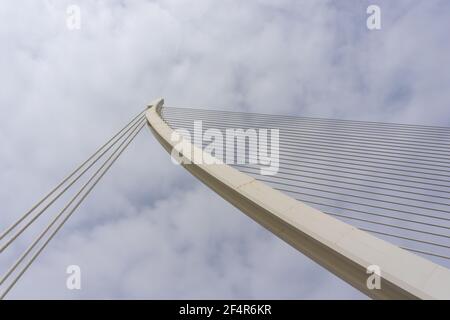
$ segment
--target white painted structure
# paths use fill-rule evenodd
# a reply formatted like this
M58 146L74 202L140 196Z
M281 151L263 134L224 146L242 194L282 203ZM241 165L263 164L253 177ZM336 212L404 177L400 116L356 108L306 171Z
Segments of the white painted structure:
M290 197L225 164L199 164L187 155L181 155L192 163L183 165L186 169L226 200L273 233L325 268L370 297L378 299L450 299L450 270L360 230ZM160 99L150 104L146 114L148 124L156 138L170 154L177 141L171 141L173 130L161 117L160 113L165 100ZM379 266L381 273L381 289L370 289L367 285L367 280L371 274L366 270L373 265ZM185 150L198 149L185 140ZM199 149L193 155L202 154L203 158L212 157Z

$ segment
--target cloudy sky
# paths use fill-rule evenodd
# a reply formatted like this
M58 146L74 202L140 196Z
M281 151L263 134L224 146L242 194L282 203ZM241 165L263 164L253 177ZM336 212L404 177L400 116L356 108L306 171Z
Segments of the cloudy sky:
M448 0L346 1L317 0L191 1L102 1L20 0L0 2L0 201L1 205L0 226L2 230L41 197L150 101L157 97L164 97L167 105L276 113L283 114L450 126L450 43L448 39L450 4ZM365 298L362 294L329 273L271 234L209 190L181 168L173 165L168 156L146 128L49 246L10 294L10 298L331 298ZM82 290L66 289L66 266L74 264L81 266ZM371 3L381 6L382 29L368 31L366 9ZM81 9L81 29L68 30L66 8L75 4ZM0 259L1 273L30 238L26 237Z

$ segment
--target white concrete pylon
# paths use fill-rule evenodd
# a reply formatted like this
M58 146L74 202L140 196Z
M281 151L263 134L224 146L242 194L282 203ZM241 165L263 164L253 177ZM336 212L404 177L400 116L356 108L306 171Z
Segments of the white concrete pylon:
M225 164L203 164L190 161L192 164L182 164L186 169L221 196L261 225L325 268L370 297L378 299L450 299L450 270L362 231L286 195ZM171 140L172 128L162 119L160 113L165 100L159 99L150 105L146 113L148 123L154 135L170 154L175 144ZM381 270L381 288L372 288L367 285L368 271L374 264ZM199 149L195 146L189 145L190 150ZM197 150L192 153L202 152L204 150ZM203 157L212 157L208 153Z

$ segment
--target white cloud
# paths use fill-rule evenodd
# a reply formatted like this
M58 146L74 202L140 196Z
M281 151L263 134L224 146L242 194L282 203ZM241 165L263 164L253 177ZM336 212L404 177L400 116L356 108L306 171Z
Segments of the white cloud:
M450 77L448 70L450 51L447 38L449 8L446 1L380 1L383 22L381 32L369 32L366 28L366 1L339 2L329 1L207 1L126 1L24 1L20 4L3 2L0 6L0 85L0 164L2 212L0 226L5 226L28 207L148 102L163 95L169 105L250 110L254 111L447 125ZM138 139L24 277L10 297L165 298L273 298L362 297L358 293L274 237L203 187L179 167L174 167L165 153L145 129ZM65 289L65 269L68 264L81 264L85 279L83 290L74 293ZM65 9L67 4L79 4L82 14L81 31L68 31L65 22Z

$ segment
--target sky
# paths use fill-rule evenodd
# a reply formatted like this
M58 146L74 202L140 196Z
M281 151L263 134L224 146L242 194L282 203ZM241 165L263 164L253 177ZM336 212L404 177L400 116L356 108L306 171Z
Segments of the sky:
M349 1L313 0L193 1L74 1L20 0L0 3L0 86L0 229L4 229L151 101L163 96L168 106L191 107L432 125L450 125L450 43L448 39L450 4L447 0ZM9 298L44 299L114 298L159 299L269 298L276 299L366 299L363 295L277 238L215 194L175 164L146 127L139 136L10 293ZM79 264L81 271L82 290L68 290L66 267ZM381 7L381 30L368 30L366 9L371 3ZM69 5L77 5L81 11L80 29L70 30L67 25ZM1 271L31 238L24 237L0 259Z

